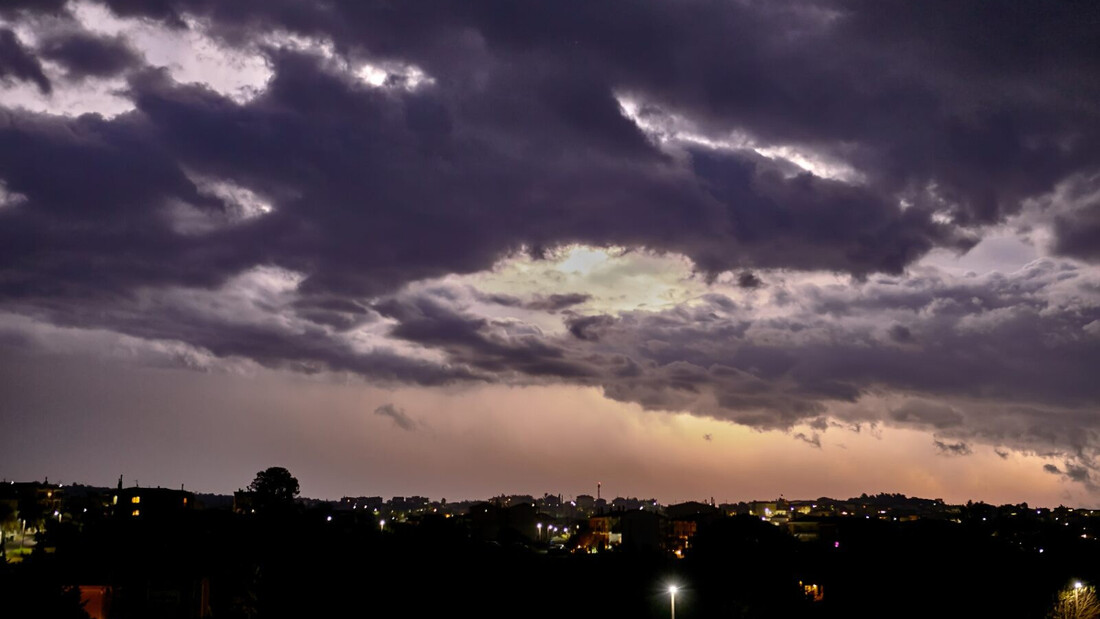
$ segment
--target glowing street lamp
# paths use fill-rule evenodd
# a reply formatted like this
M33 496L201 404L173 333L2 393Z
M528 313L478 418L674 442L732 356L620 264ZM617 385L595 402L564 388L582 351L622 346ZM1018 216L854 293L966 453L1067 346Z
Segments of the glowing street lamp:
M676 585L672 585L667 589L670 595L671 607L671 619L675 619L675 598L678 588Z
M538 532L537 541L541 541L542 539L542 530L543 524L541 523L537 523L537 530Z
M380 527L380 531L384 531L384 528L386 523L385 519L381 519L379 523Z

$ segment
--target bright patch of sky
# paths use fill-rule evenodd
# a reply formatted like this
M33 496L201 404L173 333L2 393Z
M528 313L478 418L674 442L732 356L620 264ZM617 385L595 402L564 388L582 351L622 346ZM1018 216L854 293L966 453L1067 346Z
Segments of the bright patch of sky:
M434 79L427 75L419 68L414 65L410 65L399 63L386 63L382 64L363 64L355 73L362 81L374 87L385 88L401 88L409 91L413 91L434 83Z
M330 39L303 36L296 33L282 31L269 34L264 40L267 45L312 54L325 59L330 70L349 75L364 85L373 88L402 89L410 92L432 84L436 81L419 67L400 61L376 59L369 61L347 57L338 53L334 42Z
M268 214L273 210L270 202L264 199L251 190L232 181L226 180L207 180L198 182L198 188L200 193L217 197L223 201L236 219L248 220Z
M945 249L935 249L918 262L917 266L931 266L956 276L964 276L968 273L983 274L993 272L1010 273L1018 270L1039 257L1040 253L1034 245L1005 226L988 232L977 245L968 252L961 254Z
M742 132L730 131L720 135L709 135L694 122L685 117L640 101L630 96L618 95L617 99L624 116L633 122L652 139L665 148L676 149L685 145L696 145L718 150L737 151L750 150L761 156L791 165L792 171L808 172L816 176L852 183L863 182L863 177L858 171L842 161L827 157L804 146L777 144L764 144Z
M123 37L142 54L150 65L165 68L175 81L187 84L192 83L201 84L239 103L246 103L262 91L273 74L267 60L257 49L235 49L225 46L209 36L203 23L184 15L185 29L174 29L143 19L122 18L114 15L103 5L82 1L71 3L73 12L86 29L99 34Z
M183 202L177 201L167 205L165 212L173 229L178 233L186 235L200 235L223 228L248 222L268 214L274 210L271 202L250 189L231 180L223 179L212 179L189 173L189 178L194 182L199 194L217 199L222 205L222 209L202 208Z
M766 284L759 289L743 288L736 285L740 273L725 273L709 284L695 272L691 260L678 254L572 245L560 248L545 259L533 259L523 253L502 260L489 271L468 275L454 275L412 284L406 289L412 291L429 289L442 283L473 288L483 293L507 295L527 301L552 295L587 294L591 298L567 309L580 314L611 314L636 310L659 311L702 302L704 295L716 293L730 297L744 310L758 317L780 316L798 309L796 305L777 302L778 298L787 297L791 291L807 287L838 287L848 290L853 284L849 277L828 272L756 271ZM565 329L560 315L470 299L468 308L479 315L494 318L517 318L536 326L546 333L561 333Z
M87 113L98 114L110 118L133 109L133 103L122 94L126 86L125 80L120 77L106 78L90 78L74 81L66 79L63 70L58 64L48 60L42 60L42 73L51 81L52 92L44 94L34 82L23 80L0 80L0 101L7 107L38 113L71 116L77 116ZM41 33L48 32L66 27L60 18L41 18L35 22L6 23L0 19L0 26L9 27L22 45L33 48L38 44Z
M234 49L209 36L205 24L187 15L182 16L187 28L170 28L150 20L118 17L102 4L81 0L69 3L72 13L83 28L98 35L123 38L151 66L165 69L173 80L182 84L200 84L240 104L247 103L264 91L273 74L269 61L256 44ZM110 118L135 109L126 92L127 85L124 76L68 80L57 63L43 61L43 70L53 86L52 93L44 93L30 81L10 80L0 83L0 98L8 106L46 114L74 116L91 113ZM417 66L395 61L353 61L338 55L331 41L277 32L265 38L263 44L315 54L329 61L332 69L345 73L369 87L413 91L435 82ZM22 43L32 48L38 45L41 32L68 27L58 19L28 23L4 24L13 28Z
M100 114L107 119L134 109L133 103L121 93L126 87L125 81L120 78L106 79L87 79L78 83L68 83L61 79L61 72L55 63L43 62L43 73L52 81L53 91L49 94L42 93L35 84L23 81L0 82L0 98L6 106L36 113L75 117L84 114Z
M187 84L201 84L239 103L245 103L263 91L272 74L266 58L255 49L233 49L221 44L206 34L204 25L185 16L186 29L173 29L149 20L116 17L105 5L85 1L73 1L68 6L82 27L95 34L122 38L152 66L165 68L174 81ZM0 98L9 106L39 113L70 116L97 114L110 118L134 109L133 102L125 95L126 83L123 77L69 80L57 64L44 60L42 69L54 88L51 93L42 93L35 84L24 81L0 82ZM10 24L22 44L35 48L39 43L40 34L68 27L60 17Z

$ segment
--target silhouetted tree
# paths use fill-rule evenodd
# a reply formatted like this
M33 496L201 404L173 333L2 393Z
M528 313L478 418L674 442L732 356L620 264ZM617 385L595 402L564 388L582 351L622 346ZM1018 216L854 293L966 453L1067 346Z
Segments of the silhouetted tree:
M10 503L5 501L6 502L0 502L0 528L4 528L13 529L17 527L16 510Z
M19 519L25 521L27 528L32 528L36 529L40 528L46 512L46 508L41 502L35 493L32 491L25 493L19 497L17 510Z
M0 563L6 562L5 541L6 530L18 530L17 521L15 517L15 510L13 506L7 502L0 502Z
M299 495L299 481L284 467L271 467L263 471L258 472L255 478L248 487L250 491L254 493L253 500L257 510L281 510L293 506L295 497Z
M1093 586L1086 586L1079 583L1074 583L1059 592L1057 601L1049 615L1050 619L1095 619L1100 616L1100 604Z

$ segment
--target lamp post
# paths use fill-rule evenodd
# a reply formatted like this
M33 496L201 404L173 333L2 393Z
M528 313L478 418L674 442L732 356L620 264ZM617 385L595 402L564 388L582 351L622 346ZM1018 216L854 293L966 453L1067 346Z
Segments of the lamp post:
M1076 618L1079 614L1079 591L1083 585L1079 580L1074 583L1074 615Z
M670 594L671 610L671 619L675 619L675 597L678 590L678 586L673 585L669 586L668 590Z
M543 527L542 523L537 523L537 541L541 542L542 540L542 527Z

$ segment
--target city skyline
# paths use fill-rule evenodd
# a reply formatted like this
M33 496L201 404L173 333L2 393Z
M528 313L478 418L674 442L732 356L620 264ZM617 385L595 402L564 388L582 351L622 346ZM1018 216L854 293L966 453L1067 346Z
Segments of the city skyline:
M1100 8L1073 4L814 0L613 4L454 2L399 3L166 0L19 0L0 8L0 476L112 485L119 474L144 484L231 493L267 466L285 466L317 499L359 494L461 498L593 488L662 501L845 497L884 491L964 503L1100 506L1100 93L1095 35Z
M747 515L761 517L778 526L798 518L863 518L869 515L881 520L895 520L893 516L903 514L932 519L951 520L965 507L971 517L984 511L1002 512L1011 516L1055 518L1072 513L1089 520L1100 510L1067 505L1050 506L1029 504L1025 502L1000 504L970 500L965 503L954 503L938 497L909 496L902 493L862 493L853 496L751 497L724 498L700 497L678 501L662 501L650 496L605 495L598 481L595 490L575 493L545 492L540 494L503 492L490 496L437 497L408 494L390 496L350 493L335 497L312 496L302 492L296 476L284 467L270 467L258 472L251 482L227 494L181 485L177 488L141 484L137 478L128 480L122 475L113 486L100 486L79 481L60 482L48 480L0 480L0 486L8 499L21 495L46 497L40 502L53 506L43 512L62 522L67 518L79 521L81 513L72 507L84 507L87 501L96 502L99 517L112 511L117 504L116 496L187 498L186 508L247 515L256 495L270 496L272 490L257 488L258 480L276 475L284 477L288 485L271 484L273 488L287 488L279 502L300 512L327 515L359 510L384 520L393 514L406 524L408 516L439 515L466 516L477 513L480 505L489 504L498 508L533 508L536 516L544 510L548 520L567 512L574 517L613 515L628 511L648 511L667 515L666 509L675 514L704 512L731 517Z

